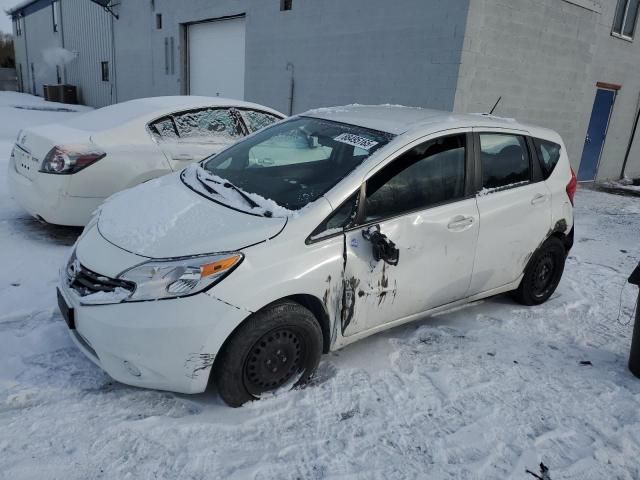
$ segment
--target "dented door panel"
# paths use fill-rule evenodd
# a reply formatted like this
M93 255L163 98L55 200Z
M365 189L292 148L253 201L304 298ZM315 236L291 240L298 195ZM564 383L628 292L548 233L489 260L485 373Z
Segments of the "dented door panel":
M469 294L474 295L515 282L522 274L532 254L551 233L551 193L543 181L507 190L481 195L477 198L481 224L478 242L477 254L471 286Z
M394 242L399 251L399 260L396 266L374 259L370 242L363 237L362 232L365 227L354 229L346 233L346 257L340 326L343 336L349 336L465 297L470 283L479 225L479 218L475 199L471 198L446 205L408 214L379 223L381 232Z

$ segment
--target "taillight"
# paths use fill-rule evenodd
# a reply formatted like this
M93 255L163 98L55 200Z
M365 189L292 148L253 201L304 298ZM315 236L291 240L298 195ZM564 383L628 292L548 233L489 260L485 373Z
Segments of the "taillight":
M52 148L43 160L40 170L40 172L54 174L73 174L85 168L106 156L106 153L91 145L63 145Z
M572 205L574 205L574 198L577 188L577 177L572 167L571 169L571 173L572 175L570 180L566 187L566 191Z

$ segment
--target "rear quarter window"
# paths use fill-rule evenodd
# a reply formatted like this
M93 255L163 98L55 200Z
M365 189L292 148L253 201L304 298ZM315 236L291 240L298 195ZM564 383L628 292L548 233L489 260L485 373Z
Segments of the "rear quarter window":
M533 139L537 154L545 181L549 177L555 168L559 160L561 152L561 146L554 142L535 138Z

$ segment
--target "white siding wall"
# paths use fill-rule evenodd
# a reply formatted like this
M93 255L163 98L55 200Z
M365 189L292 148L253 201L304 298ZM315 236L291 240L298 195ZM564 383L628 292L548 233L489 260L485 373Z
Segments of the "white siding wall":
M87 0L62 0L62 25L65 49L78 53L76 58L65 66L66 83L78 86L79 101L84 104L96 107L108 105L116 101L115 83L116 75L113 53L112 30L112 16L94 3ZM109 62L109 82L102 81L101 70L101 64L104 60Z
M56 68L58 64L54 49L61 46L62 41L60 32L53 32L52 6L48 6L24 17L23 28L23 34L28 48L28 64L25 59L26 69L29 73L29 83L24 85L26 91L43 97L43 85L57 83Z

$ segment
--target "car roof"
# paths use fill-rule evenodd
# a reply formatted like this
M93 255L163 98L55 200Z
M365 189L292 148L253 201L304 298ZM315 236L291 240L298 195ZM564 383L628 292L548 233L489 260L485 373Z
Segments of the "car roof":
M219 97L191 96L162 96L160 97L150 97L131 100L111 105L76 116L67 121L63 122L66 126L90 131L107 130L138 119L149 119L162 116L175 111L211 107L231 107L255 109L271 113L279 117L285 117L282 113L265 106L249 102Z
M398 135L419 130L423 133L427 134L448 129L475 127L482 127L521 130L547 137L554 138L558 135L550 130L521 123L514 119L485 114L461 114L425 108L396 105L349 105L345 106L314 109L301 114L301 116L307 116L350 124Z

